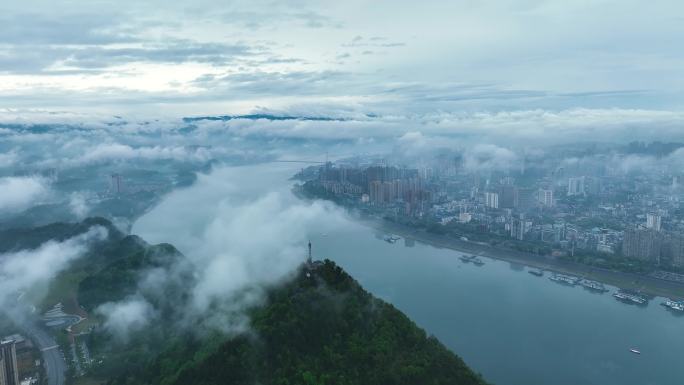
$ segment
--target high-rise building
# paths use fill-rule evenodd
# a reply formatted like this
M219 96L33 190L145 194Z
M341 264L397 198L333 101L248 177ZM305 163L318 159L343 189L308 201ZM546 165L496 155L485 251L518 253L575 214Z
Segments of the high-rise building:
M633 228L625 231L623 243L623 254L627 257L648 261L659 262L662 250L663 240L659 233L651 229L639 228Z
M485 195L485 205L490 208L498 209L499 207L499 196L497 193L491 192L486 192Z
M652 229L656 231L660 231L661 229L661 216L655 213L648 213L646 216L646 226L648 229Z
M499 194L499 208L514 208L518 206L518 189L511 184L505 184L500 186L498 194Z
M553 190L549 189L540 189L538 192L538 199L540 203L544 206L549 207L553 207L554 205L554 201Z
M669 243L670 250L670 256L672 265L676 267L684 267L684 236L681 234L671 236Z
M567 195L570 196L585 195L585 177L578 177L576 178L569 178L568 183L568 191Z
M369 183L370 201L371 203L376 204L383 204L382 182L378 180L374 180Z
M528 210L533 208L537 206L537 190L530 188L521 188L516 191L518 191L517 198L518 202L517 207L521 210Z
M602 179L595 177L586 177L584 184L584 194L589 195L595 196L600 194L602 189Z
M520 214L518 218L512 218L509 224L510 236L513 238L520 240L524 240L524 236L526 232L527 228L527 223L526 223L524 214Z
M0 343L0 385L19 385L18 370L17 366L16 349L15 340L5 340Z

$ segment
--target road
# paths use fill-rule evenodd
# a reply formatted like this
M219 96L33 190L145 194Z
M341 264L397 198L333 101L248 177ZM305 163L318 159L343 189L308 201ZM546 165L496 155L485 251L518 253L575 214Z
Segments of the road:
M63 385L65 381L66 364L61 354L57 344L53 337L39 326L34 324L25 326L25 330L30 336L41 352L45 367L48 380L48 385Z

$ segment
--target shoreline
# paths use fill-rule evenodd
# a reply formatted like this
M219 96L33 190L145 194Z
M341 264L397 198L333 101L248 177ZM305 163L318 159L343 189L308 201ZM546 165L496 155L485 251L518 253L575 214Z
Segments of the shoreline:
M435 247L450 249L456 251L523 265L557 273L568 274L590 279L622 289L633 289L638 290L651 297L657 296L678 299L684 298L684 284L639 274L622 272L600 268L519 251L503 249L484 244L461 240L441 235L428 233L423 230L418 230L406 225L399 224L382 219L354 217L358 222L368 227L387 233L391 233Z

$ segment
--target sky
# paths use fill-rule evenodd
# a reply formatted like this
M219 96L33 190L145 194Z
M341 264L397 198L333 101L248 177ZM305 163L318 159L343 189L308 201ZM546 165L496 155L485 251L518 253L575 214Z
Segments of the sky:
M684 140L684 3L680 0L440 0L252 1L25 0L0 2L0 192L0 215L14 215L41 203L66 202L77 218L88 216L88 191L57 192L53 180L38 172L55 168L65 172L111 164L124 167L124 162L150 167L173 162L201 165L215 159L249 161L280 158L334 159L355 154L389 150L413 160L443 148L463 150L467 168L475 170L507 169L529 154L554 154L548 145L581 141ZM207 284L194 287L199 312L212 307L214 298L250 282L276 282L300 262L306 228L320 228L319 218L340 218L340 214L326 205L288 205L283 193L261 185L249 200L231 193L234 170L222 169L212 178L201 175L190 195L187 191L174 194L156 208L154 220L135 225L152 242L170 240L149 230L153 228L175 236L170 239L183 251L198 249L197 257L208 268L199 272ZM78 239L1 257L5 260L38 260L60 248L69 249L58 270L82 255L87 240ZM101 309L118 325L135 323L155 312L140 297ZM182 117L252 113L329 118L324 120L287 120L251 119L183 121ZM616 157L610 164L627 170L651 167L655 159ZM261 227L271 242L253 241L243 229ZM679 151L659 162L681 169L684 153ZM265 273L261 267L274 254L284 263ZM215 272L235 268L234 281L226 281ZM253 265L240 258L256 248ZM191 205L185 200L198 197L209 206ZM16 290L34 285L34 281L16 281ZM186 222L195 221L197 232L187 234ZM173 227L179 215L186 219L182 228ZM48 273L35 277L35 281L50 280ZM12 272L0 265L0 277ZM192 212L173 211L188 206Z
M631 0L476 0L372 1L352 0L341 2L297 0L273 1L103 1L30 0L19 2L3 2L0 6L0 112L51 111L151 117L168 117L272 111L321 116L430 116L460 113L498 114L510 111L612 111L620 117L632 110L657 119L663 112L676 114L684 108L684 50L680 49L684 35L684 3L677 0L650 2Z

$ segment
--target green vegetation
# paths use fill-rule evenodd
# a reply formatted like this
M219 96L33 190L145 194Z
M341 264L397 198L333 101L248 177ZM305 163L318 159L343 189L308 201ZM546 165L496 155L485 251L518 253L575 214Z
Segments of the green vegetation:
M95 217L86 219L78 223L62 223L60 222L34 228L23 228L9 229L0 231L0 252L7 252L22 249L34 249L46 242L52 240L59 242L83 233L87 231L90 227L97 225L105 227L109 232L110 236L110 240L117 240L124 236L107 220L103 218Z
M574 256L566 255L563 259L591 266L630 273L647 274L656 269L656 266L651 262L631 258L627 258L619 254L611 254L591 252L576 250Z
M418 327L397 309L366 292L348 275L331 261L319 264L313 269L304 267L288 282L265 289L265 300L261 305L245 310L250 320L247 332L231 335L202 327L195 329L174 322L182 316L190 295L189 288L194 285L193 267L171 244L149 245L137 237L123 235L104 219L96 218L76 224L61 223L28 230L10 230L0 236L4 250L35 247L50 239L66 239L88 230L93 225L101 225L109 230L109 238L94 245L88 254L76 261L53 282L47 301L71 303L91 311L106 302L122 300L131 295L139 295L138 282L144 272L154 268L171 275L172 268L174 279L158 288L162 296L146 295L145 299L155 307L158 318L146 328L133 332L126 341L116 340L106 329L99 327L91 315L88 326L95 329L84 337L97 364L86 368L87 375L74 380L88 384L104 382L114 385L155 384L166 385L255 384L293 385L297 384L324 385L369 384L452 384L471 385L484 384L483 380L469 369L462 360ZM56 336L59 344L68 352L69 339L66 333L60 332Z
M78 296L80 304L87 310L91 311L100 304L107 302L120 300L135 293L140 274L147 269L169 266L180 254L172 245L164 244L150 246L129 236L117 243L119 251L117 258L100 270L90 275L81 281L78 286Z
M447 349L433 337L429 337L397 309L365 292L353 279L331 261L326 261L308 276L304 268L293 281L268 291L267 305L249 310L252 319L250 332L234 338L214 335L201 337L191 334L168 339L167 346L157 357L119 375L110 383L121 384L207 385L212 384L350 384L387 385L396 384L484 384L483 380L466 366L463 361ZM142 350L143 341L126 347L134 354Z

